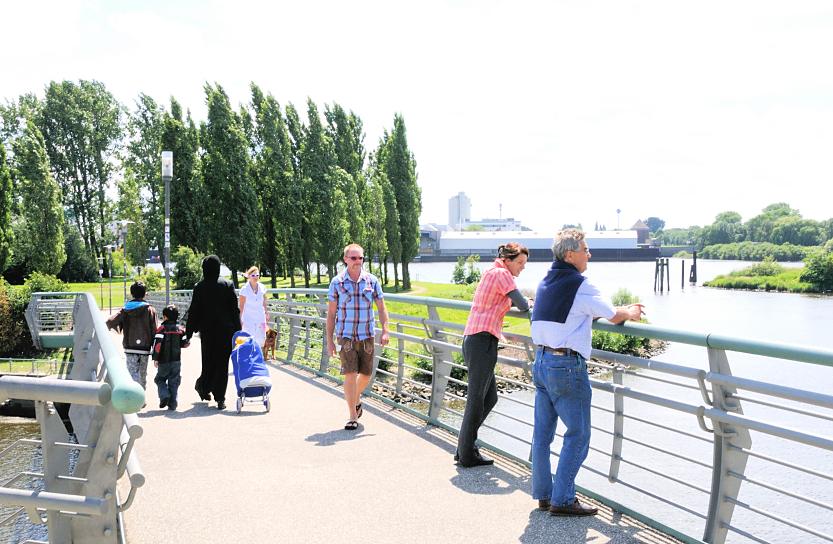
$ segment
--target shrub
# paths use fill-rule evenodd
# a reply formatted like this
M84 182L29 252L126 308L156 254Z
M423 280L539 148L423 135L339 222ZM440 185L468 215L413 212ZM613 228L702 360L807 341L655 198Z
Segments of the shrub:
M66 282L92 282L97 281L99 275L97 264L87 251L79 233L75 227L69 227L65 232L65 238L64 245L67 259L58 275L60 279Z
M805 261L805 268L800 277L800 280L811 284L820 291L828 291L833 290L833 252L827 252L823 250L819 250L808 257Z
M142 281L145 285L148 292L161 290L164 286L164 277L160 271L154 269L146 268L143 273L135 278L138 281Z
M458 257L458 258L452 273L452 283L460 285L466 283L466 274L464 266L465 264L465 260L462 256Z
M734 275L759 276L774 276L783 272L785 268L774 261L776 260L771 256L766 256L762 262L751 266L743 270L731 273Z
M179 246L172 256L172 260L175 264L175 270L173 275L173 279L177 289L192 289L201 280L202 274L201 266L203 255L186 246Z
M481 273L476 265L480 260L480 255L470 255L466 260L466 274L465 283L470 284L476 283L480 281L481 277Z

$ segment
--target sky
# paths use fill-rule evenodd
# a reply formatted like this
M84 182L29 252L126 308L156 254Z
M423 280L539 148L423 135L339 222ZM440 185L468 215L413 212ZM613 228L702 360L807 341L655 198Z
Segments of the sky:
M556 230L566 223L628 228L637 220L656 215L672 227L709 224L718 213L732 209L748 220L772 202L786 202L810 219L832 218L833 168L833 2L780 0L675 2L664 0L431 1L415 2L367 1L59 1L19 0L3 3L0 36L0 101L31 91L41 96L49 81L92 79L100 81L131 110L140 91L167 105L172 95L199 120L205 118L204 82L220 82L235 105L248 102L250 81L305 113L307 96L320 105L337 102L363 119L366 149L371 150L399 112L404 117L422 191L422 222L448 223L448 199L462 191L472 200L472 218L515 217L534 230Z

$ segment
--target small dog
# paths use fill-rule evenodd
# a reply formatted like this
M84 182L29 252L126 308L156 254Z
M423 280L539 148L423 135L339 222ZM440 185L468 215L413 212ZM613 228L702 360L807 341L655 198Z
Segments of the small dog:
M275 360L275 352L277 335L277 331L271 328L267 328L266 334L266 338L263 347L263 353L266 360Z

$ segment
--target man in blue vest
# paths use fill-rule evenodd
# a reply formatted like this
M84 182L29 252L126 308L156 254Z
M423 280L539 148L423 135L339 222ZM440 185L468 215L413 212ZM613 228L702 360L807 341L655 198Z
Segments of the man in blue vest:
M616 324L629 320L639 320L644 311L641 304L615 308L603 299L598 289L583 276L591 256L584 233L577 229L564 229L556 234L553 246L554 261L551 269L538 286L532 316L531 336L537 347L532 379L536 387L532 452L533 497L539 501L539 508L557 516L588 516L597 514L597 508L584 506L576 499L575 478L588 453L591 428L590 416L591 390L586 363L591 354L592 321L603 317ZM556 473L551 473L550 450L559 417L566 427Z

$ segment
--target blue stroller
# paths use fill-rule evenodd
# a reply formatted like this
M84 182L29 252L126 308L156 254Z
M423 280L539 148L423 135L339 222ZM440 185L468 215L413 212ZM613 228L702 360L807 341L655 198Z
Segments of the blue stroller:
M238 414L242 409L244 403L262 402L267 412L271 410L269 396L272 384L268 369L263 356L261 348L247 332L239 331L233 335L231 357L238 398L236 406Z

